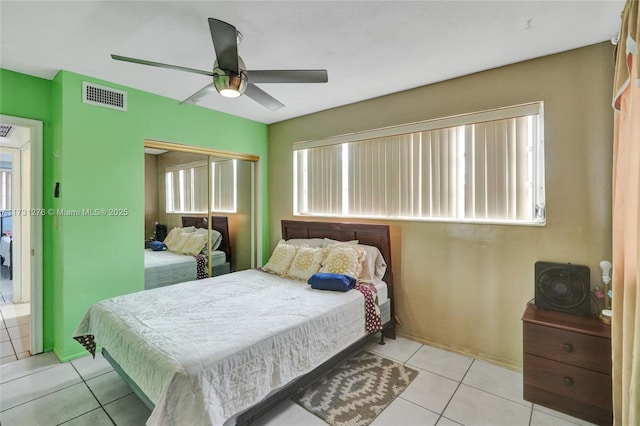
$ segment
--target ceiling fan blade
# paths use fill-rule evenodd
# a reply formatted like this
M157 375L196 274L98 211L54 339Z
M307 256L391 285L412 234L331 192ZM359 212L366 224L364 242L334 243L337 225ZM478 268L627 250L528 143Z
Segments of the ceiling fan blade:
M328 75L326 70L317 69L319 70L262 70L246 71L249 82L254 83L324 83L328 82Z
M249 83L246 88L244 94L267 108L272 111L275 111L285 106L280 102L253 84Z
M216 91L215 87L213 82L205 86L189 97L181 102L179 104L194 104L204 97Z
M219 68L235 74L239 73L237 45L237 29L232 25L227 23L210 17L208 20L213 43Z
M122 61L134 63L151 66L188 72L200 74L210 76L214 75L212 71L207 71L174 65L167 64L150 61L111 54L112 59Z

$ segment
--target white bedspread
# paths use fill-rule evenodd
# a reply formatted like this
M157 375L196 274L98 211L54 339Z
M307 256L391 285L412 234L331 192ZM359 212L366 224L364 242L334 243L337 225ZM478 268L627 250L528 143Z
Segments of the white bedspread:
M273 390L308 372L365 335L364 297L359 291L339 292L312 290L306 283L285 279L255 270L246 270L222 276L155 289L109 299L92 305L77 329L76 335L94 334L97 343L105 348L155 405L147 425L221 425L229 418L257 403Z

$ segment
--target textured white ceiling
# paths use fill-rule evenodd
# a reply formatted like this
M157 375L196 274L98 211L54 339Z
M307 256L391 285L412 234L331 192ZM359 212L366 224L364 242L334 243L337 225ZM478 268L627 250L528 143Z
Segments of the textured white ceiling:
M110 81L172 98L180 102L211 81L206 76L115 61L110 58L111 53L211 71L215 56L207 21L208 16L233 24L245 37L238 50L249 69L292 69L323 68L328 70L329 82L325 84L261 84L261 88L285 104L281 110L272 112L246 97L226 99L215 93L200 102L201 106L266 123L271 123L508 64L609 40L618 32L624 0L588 1L530 1L526 0L480 1L102 1L1 1L0 6L0 67L49 79L62 69Z

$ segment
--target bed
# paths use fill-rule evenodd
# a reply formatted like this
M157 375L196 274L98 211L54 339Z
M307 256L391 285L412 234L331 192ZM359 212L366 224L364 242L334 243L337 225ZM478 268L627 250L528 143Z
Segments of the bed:
M250 424L253 420L337 363L356 352L376 334L365 331L365 297L358 291L341 292L314 290L302 282L253 269L108 299L92 306L78 327L75 338L91 351L99 343L105 357L153 411L147 425L196 425ZM283 220L282 237L286 240L327 238L338 241L353 241L377 248L387 264L382 281L374 283L379 296L384 335L395 338L393 315L393 279L388 225L314 222Z
M10 210L0 211L0 266L6 266L9 270L9 279L13 280L13 249L12 226L12 218Z
M202 254L194 256L175 253L167 250L155 251L148 248L144 251L145 259L145 289L151 289L208 277L208 255ZM217 231L222 235L219 247L211 253L212 277L230 272L231 250L227 217L219 216L212 216L212 229ZM183 216L182 221L183 228L193 227L197 229L208 230L207 217Z

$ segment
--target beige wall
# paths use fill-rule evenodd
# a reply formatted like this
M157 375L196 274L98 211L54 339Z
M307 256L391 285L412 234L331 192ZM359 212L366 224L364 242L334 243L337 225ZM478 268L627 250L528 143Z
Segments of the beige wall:
M292 218L292 143L358 131L541 100L545 107L546 189L547 223L545 227L511 226L399 221L387 221L391 228L393 264L396 282L396 312L401 324L398 332L416 340L446 347L519 369L522 364L522 327L520 319L526 303L534 297L534 263L539 260L587 264L591 269L592 286L600 277L599 261L611 258L611 201L612 121L611 99L613 75L613 45L605 42L596 45L491 70L274 124L269 127L269 192L270 248L274 247L280 236L280 219Z

